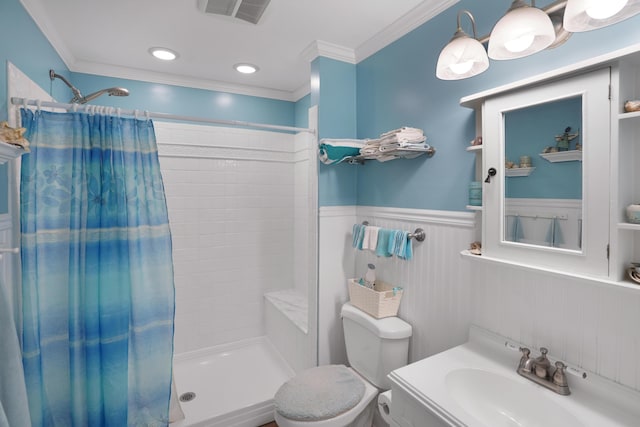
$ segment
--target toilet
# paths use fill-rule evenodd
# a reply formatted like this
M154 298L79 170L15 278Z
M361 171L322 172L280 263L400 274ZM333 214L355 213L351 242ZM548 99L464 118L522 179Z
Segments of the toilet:
M342 308L341 313L348 361L351 366L337 365L320 366L303 371L281 386L275 396L275 420L279 427L370 427L374 413L377 409L377 395L391 387L387 376L390 372L407 364L409 340L412 333L412 326L397 317L377 319L365 313L349 303L345 303Z

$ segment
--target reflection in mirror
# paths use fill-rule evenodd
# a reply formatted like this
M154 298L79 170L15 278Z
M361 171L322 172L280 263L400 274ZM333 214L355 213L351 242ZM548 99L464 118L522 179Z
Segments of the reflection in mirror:
M578 96L514 110L504 113L505 186L504 203L504 241L580 251L582 247L582 128L582 97Z

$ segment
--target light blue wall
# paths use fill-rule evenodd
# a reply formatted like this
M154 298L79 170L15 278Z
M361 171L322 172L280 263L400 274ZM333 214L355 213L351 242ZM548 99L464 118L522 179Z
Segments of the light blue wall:
M318 116L319 138L356 138L356 65L318 56L311 64L311 105L318 105ZM321 163L319 169L318 183L319 187L319 206L355 205L357 201L357 177L358 165L341 164L328 166Z
M311 105L311 94L308 94L297 101L296 100L294 113L295 117L295 127L308 128L308 111Z
M71 73L70 80L84 95L108 87L121 86L126 88L131 92L129 97L110 97L105 95L91 102L95 104L118 107L125 109L137 109L199 117L229 120L236 120L290 126L294 125L294 102L243 95L132 80L121 79L80 73ZM63 99L65 103L70 97L70 90ZM63 85L63 82L55 81L54 85Z
M295 106L293 102L182 87L78 73L70 73L67 67L24 9L18 0L1 0L0 13L0 27L2 34L0 38L0 58L2 62L0 70L0 120L6 120L8 108L7 101L7 88L6 61L10 61L40 86L61 102L67 102L72 96L71 92L62 81L49 79L49 69L54 69L57 73L66 77L85 95L103 88L122 85L131 91L130 97L114 97L102 96L93 102L99 105L163 112L184 115L292 126L295 121ZM6 166L0 166L0 212L6 212Z
M30 17L24 10L18 0L3 0L0 9L0 83L0 121L6 121L8 116L7 91L7 71L6 66L7 60L15 65L45 89L49 88L49 81L48 72L49 68L56 68L64 72L68 70L48 41L44 37ZM0 213L8 213L7 186L7 165L0 165Z
M405 125L423 128L428 136L428 140L438 151L432 159L421 157L411 160L397 160L385 163L370 162L358 170L358 205L368 205L445 210L465 210L468 184L473 178L474 156L464 151L474 136L474 113L458 105L461 97L580 61L640 42L640 15L611 27L589 32L575 34L562 46L525 58L509 61L491 61L490 69L483 74L470 79L458 81L440 81L435 76L435 67L440 50L449 41L455 30L457 12L462 9L469 9L475 15L479 35L487 34L509 6L508 1L486 1L462 0L453 7L357 65L357 121L359 138L375 137L382 132ZM544 6L551 1L537 1L537 6ZM463 27L470 33L469 25L463 19Z
M505 134L506 146L505 151L506 159L518 163L520 156L531 156L532 166L536 168L528 177L506 177L505 197L517 198L582 199L582 162L577 161L552 163L545 160L539 155L545 147L556 145L555 136L563 133L566 127L572 127L571 134L582 128L582 104L580 96L568 99L508 112L505 116ZM579 135L570 142L570 148L575 149L575 142L583 142Z
M49 42L42 34L31 18L26 12L18 0L1 0L0 11L0 57L2 61L0 69L0 114L0 120L6 120L8 111L7 98L7 85L6 62L10 61L39 85L46 90L50 88L48 71L52 68L66 75L68 70ZM55 96L64 92L53 92Z

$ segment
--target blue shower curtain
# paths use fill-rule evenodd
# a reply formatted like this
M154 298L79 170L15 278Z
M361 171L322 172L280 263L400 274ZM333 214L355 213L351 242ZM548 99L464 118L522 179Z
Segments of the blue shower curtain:
M173 271L168 217L152 121L82 113L58 113L22 110L22 124L26 129L32 152L23 156L21 174L21 209L23 296L23 360L32 426L96 426L167 426L172 366L174 302Z

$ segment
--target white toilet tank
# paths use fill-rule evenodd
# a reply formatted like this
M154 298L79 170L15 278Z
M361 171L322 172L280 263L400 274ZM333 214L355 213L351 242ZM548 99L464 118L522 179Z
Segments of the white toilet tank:
M341 314L343 325L347 355L351 367L371 383L380 389L387 390L391 388L387 375L393 370L406 365L408 361L408 350L409 342L412 332L412 326L398 317L389 317L381 319L376 319L360 310L349 303L345 303L342 308Z

